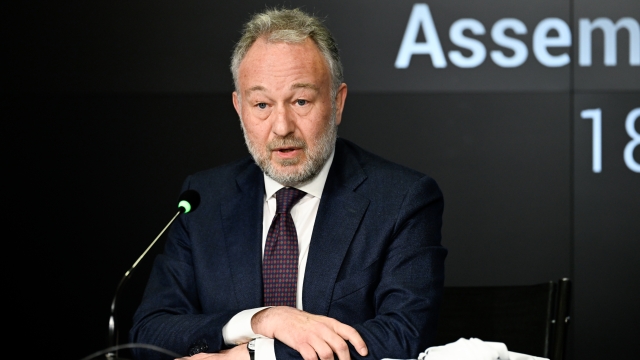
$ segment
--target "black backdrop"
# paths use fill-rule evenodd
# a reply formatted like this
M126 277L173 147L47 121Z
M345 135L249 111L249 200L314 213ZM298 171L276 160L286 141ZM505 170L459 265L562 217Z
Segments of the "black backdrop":
M459 19L476 19L486 28L486 35L465 34L482 42L488 52L485 61L475 68L459 68L448 59L447 68L434 68L431 55L414 55L407 69L393 67L414 1L286 1L325 17L342 50L349 95L339 134L385 157L430 174L438 181L445 195L444 244L451 251L446 263L446 285L501 285L537 283L569 276L574 282L575 297L571 327L570 358L633 357L640 314L637 305L640 276L636 253L640 250L640 176L624 162L623 151L634 135L625 129L625 118L640 105L640 67L633 63L632 31L618 30L616 66L603 66L604 37L598 29L592 32L592 66L579 65L580 19L640 19L638 1L540 0L518 3L506 1L427 1L444 53L458 49L467 57L472 52L456 46L447 31ZM180 184L188 174L246 155L238 119L232 107L228 58L242 24L250 14L281 2L245 1L237 4L206 1L106 1L24 2L3 4L3 43L2 106L10 213L5 226L5 291L14 344L6 349L12 353L47 352L78 359L106 347L108 311L118 281L174 214ZM551 56L570 55L570 63L556 68L545 67L534 57L533 29L546 18L558 18L571 27L573 45L548 49ZM504 33L526 45L529 55L519 67L498 67L488 56L493 49L512 54L492 41L492 24L505 18L519 19L527 28L527 34ZM581 116L584 109L600 109L602 136L602 172L592 172L592 118ZM161 241L141 264L121 295L133 303L140 295L152 258L162 247ZM434 41L421 33L416 42ZM632 151L636 162L640 161L638 146Z

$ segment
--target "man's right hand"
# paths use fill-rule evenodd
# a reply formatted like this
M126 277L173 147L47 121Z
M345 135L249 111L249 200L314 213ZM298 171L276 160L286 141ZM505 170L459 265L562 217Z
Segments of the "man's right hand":
M329 317L311 314L292 307L278 306L268 308L260 311L253 316L251 323L254 333L262 335L269 338L278 339L290 347L298 351L305 360L329 360L334 359L334 354L341 360L350 360L349 348L346 342L348 340L360 355L366 356L368 352L365 342L354 328Z

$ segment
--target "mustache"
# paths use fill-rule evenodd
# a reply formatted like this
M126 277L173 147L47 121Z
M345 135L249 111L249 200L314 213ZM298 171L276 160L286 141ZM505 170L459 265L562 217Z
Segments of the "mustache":
M307 148L307 143L303 140L296 137L292 135L288 135L288 136L276 138L270 141L267 145L267 149L270 151L280 148L292 147L299 148L306 150Z

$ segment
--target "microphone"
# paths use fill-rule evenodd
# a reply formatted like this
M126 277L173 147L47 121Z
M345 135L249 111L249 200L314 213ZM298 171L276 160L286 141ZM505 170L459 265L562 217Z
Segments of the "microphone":
M108 341L109 339L109 346L118 349L117 328L115 320L116 308L116 300L122 286L130 277L133 271L138 264L179 215L183 213L185 214L195 211L198 207L200 203L200 196L198 192L192 189L184 191L179 197L178 202L178 211L147 248L134 263L128 271L124 274L117 287L111 305L110 311ZM110 352L106 354L106 358L111 359L118 359L118 352L116 349L115 352Z
M185 213L188 213L195 210L199 206L200 202L200 196L198 192L192 189L190 189L185 191L180 195L179 199L178 208Z

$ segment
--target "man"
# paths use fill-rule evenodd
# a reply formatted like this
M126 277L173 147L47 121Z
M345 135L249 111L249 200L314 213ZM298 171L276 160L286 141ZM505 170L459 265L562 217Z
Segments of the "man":
M382 159L337 136L347 94L337 47L330 33L319 20L300 11L282 9L255 15L247 24L233 54L231 68L235 84L233 99L251 157L187 177L182 190L193 189L202 195L199 210L183 215L171 228L163 255L157 257L141 304L136 313L130 335L131 342L152 344L195 359L221 358L249 360L286 359L416 358L433 341L443 284L446 250L440 245L443 196L434 180L425 175ZM139 351L138 357L146 359L161 356L157 353ZM286 197L293 205L281 205Z

